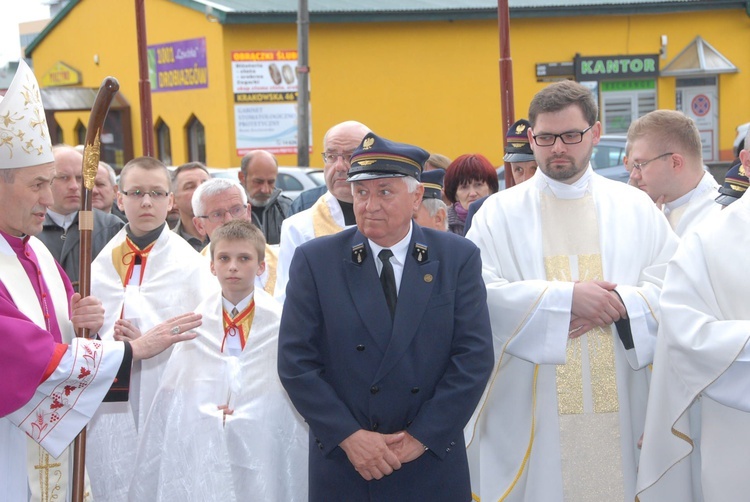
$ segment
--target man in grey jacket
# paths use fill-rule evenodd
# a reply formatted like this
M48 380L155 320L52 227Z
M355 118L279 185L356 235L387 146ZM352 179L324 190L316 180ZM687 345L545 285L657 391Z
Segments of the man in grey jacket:
M46 213L42 231L37 237L43 242L68 276L76 291L78 290L80 250L78 214L81 202L82 164L83 156L71 146L54 146L53 153L55 160L55 176L52 182L53 205L49 207ZM92 238L92 258L96 257L109 240L124 226L124 222L116 216L106 213L94 208L94 228Z
M245 155L241 162L241 169L238 175L239 180L245 189L252 207L253 220L262 230L268 244L279 244L282 221L289 215L292 200L282 195L280 190L275 185L278 174L278 162L274 155L264 150L256 150Z

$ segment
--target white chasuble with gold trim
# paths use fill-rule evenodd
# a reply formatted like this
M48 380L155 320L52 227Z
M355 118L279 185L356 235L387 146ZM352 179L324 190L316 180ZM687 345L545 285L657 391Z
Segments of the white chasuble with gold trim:
M645 193L619 182L608 180L588 170L572 185L564 185L538 171L531 180L489 197L476 215L467 236L480 250L493 334L496 367L480 403L465 430L474 500L516 502L543 501L634 500L639 450L636 444L642 433L648 392L648 364L652 362L659 316L658 299L666 265L677 246L677 239L664 217ZM610 333L592 332L574 343L568 340L574 280L597 277L616 284L616 290L626 307L634 348L626 351L613 325ZM579 496L591 479L597 478L607 491ZM569 388L563 384L566 379L574 383ZM542 200L556 195L559 200Z
M623 500L619 425L617 412L619 408L616 378L613 334L611 329L597 327L587 333L568 342L565 364L558 365L556 369L557 396L559 417L561 461L565 499L578 501ZM548 193L541 193L541 210L543 234L543 253L547 280L568 282L598 280L604 280L599 240L599 225L593 197L589 194L577 199L559 199Z

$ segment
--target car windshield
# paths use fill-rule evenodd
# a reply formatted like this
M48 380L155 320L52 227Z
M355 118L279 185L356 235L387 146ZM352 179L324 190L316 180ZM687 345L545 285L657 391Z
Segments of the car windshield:
M321 186L326 183L325 182L324 173L322 170L318 170L314 171L310 171L309 176L314 182L317 186Z
M592 153L591 164L595 170L622 165L624 156L624 146L606 145L600 145L595 146Z

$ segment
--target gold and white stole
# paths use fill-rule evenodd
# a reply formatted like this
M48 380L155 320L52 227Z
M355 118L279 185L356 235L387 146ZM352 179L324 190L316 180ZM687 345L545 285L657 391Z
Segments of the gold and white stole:
M277 277L276 273L278 265L278 247L276 247L266 244L265 251L265 262L267 277L263 290L272 295L273 295Z
M344 227L341 227L334 219L330 208L327 201L327 197L321 196L311 208L312 220L313 228L315 237L317 237L335 234L343 230Z
M597 483L604 479L615 482L614 493L622 493L621 455L618 412L619 408L615 364L614 339L611 327L597 328L568 342L566 364L556 366L556 378L560 434L561 459L566 500L596 500L596 496L605 496L597 500L605 500L612 492L596 495ZM600 247L598 215L593 197L589 191L580 198L572 199L557 198L546 190L540 193L543 236L543 253L547 281L577 281L603 280L603 267Z

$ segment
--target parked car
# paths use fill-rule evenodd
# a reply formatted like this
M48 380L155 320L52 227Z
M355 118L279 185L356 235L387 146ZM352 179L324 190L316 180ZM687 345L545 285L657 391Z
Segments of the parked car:
M593 147L591 162L592 167L596 173L613 180L621 181L627 183L629 179L629 174L624 164L626 137L617 135L603 135L600 139L599 143Z
M739 152L745 148L745 139L749 128L750 130L750 122L747 122L738 126L736 129L737 131L737 135L734 141L733 146L733 151L735 158L739 157Z
M282 189L282 194L294 200L302 191L319 186L323 185L325 181L322 169L311 168L307 167L279 167L276 183L276 187ZM220 177L234 179L238 179L239 167L234 167L230 168L208 168L212 177Z

